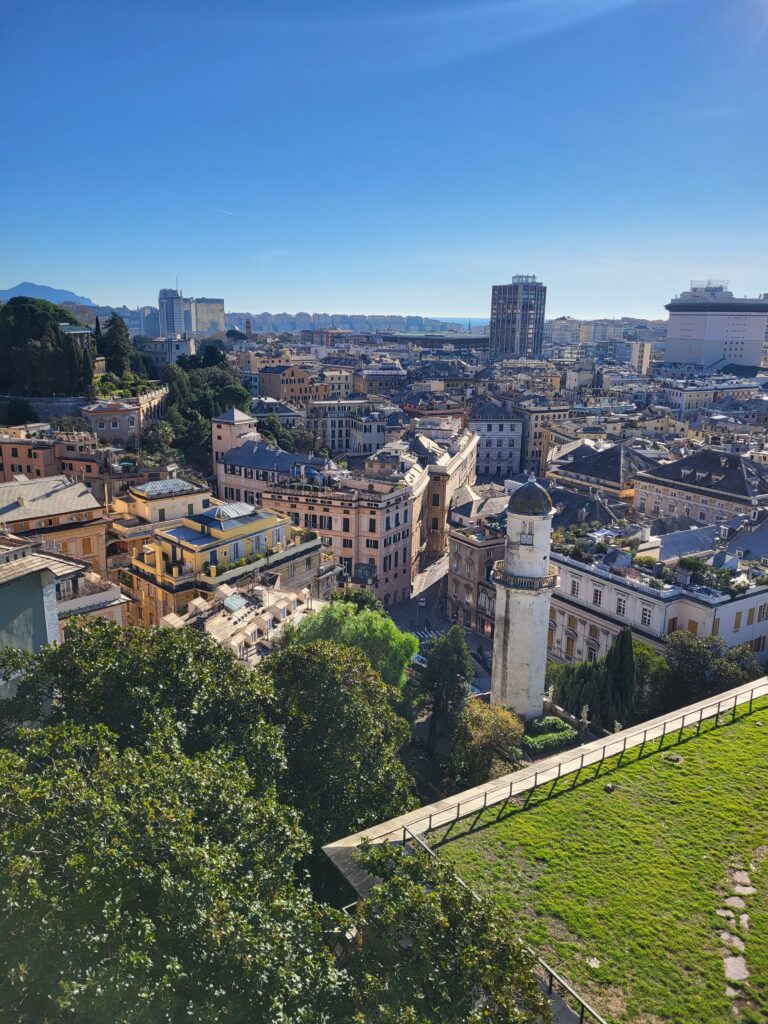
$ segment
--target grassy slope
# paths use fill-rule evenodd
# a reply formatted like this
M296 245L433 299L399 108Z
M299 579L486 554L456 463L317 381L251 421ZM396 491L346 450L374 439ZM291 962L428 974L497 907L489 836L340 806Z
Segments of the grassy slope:
M718 727L705 723L700 738L687 734L679 746L668 740L663 748L682 755L679 765L663 758L657 742L640 757L637 751L605 763L597 781L595 768L538 790L525 811L493 809L431 839L442 857L453 862L466 881L478 891L489 888L518 914L524 938L578 987L610 1021L655 1024L659 1021L704 1024L736 1020L726 995L719 934L724 924L715 912L728 893L728 868L735 862L749 863L768 840L768 702L763 701L751 715L741 711L735 722ZM768 1020L768 856L751 878L759 893L746 899L751 928L745 953L752 972L748 990L761 1009L742 1014L741 1021ZM602 785L611 780L617 789L607 795Z

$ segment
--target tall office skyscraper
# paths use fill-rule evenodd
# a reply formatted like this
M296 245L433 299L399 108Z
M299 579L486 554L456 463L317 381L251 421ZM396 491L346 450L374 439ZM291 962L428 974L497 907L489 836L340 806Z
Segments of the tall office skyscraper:
M173 337L184 333L183 298L177 289L161 289L158 294L160 335L164 337Z
M526 357L541 357L542 350L546 296L546 286L536 280L535 275L516 275L509 284L496 285L492 286L492 299L490 329L490 359L495 360Z

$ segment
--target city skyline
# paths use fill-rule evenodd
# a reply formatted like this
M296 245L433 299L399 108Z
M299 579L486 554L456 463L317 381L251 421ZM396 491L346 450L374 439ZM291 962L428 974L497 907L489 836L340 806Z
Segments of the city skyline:
M295 0L278 16L265 4L138 3L117 9L86 0L28 10L6 0L6 54L0 80L7 102L3 142L5 247L0 255L0 281L41 280L77 288L102 304L144 304L178 277L185 294L224 295L230 309L413 311L431 317L488 317L491 284L528 272L549 283L548 312L554 315L663 317L663 305L692 278L728 278L748 295L764 292L764 242L768 221L762 178L768 144L759 130L768 80L765 54L768 13L763 0L570 0L513 0L490 4L425 0L369 14L342 0L326 4L321 20L306 0ZM166 146L170 110L180 139L197 139L196 146ZM71 145L50 148L64 125ZM27 74L32 52L37 73Z

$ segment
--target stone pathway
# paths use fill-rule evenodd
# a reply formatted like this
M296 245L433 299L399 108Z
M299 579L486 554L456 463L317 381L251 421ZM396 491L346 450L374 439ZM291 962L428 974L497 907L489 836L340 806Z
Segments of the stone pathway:
M747 1008L755 1009L745 990L744 984L749 978L749 968L745 955L745 938L749 932L749 917L746 899L755 894L750 872L754 872L759 861L768 853L768 847L762 847L756 852L755 860L747 866L740 863L733 864L729 872L728 886L731 894L723 900L723 906L715 911L725 927L720 933L727 997L732 1000L731 1006L735 1017L740 1017Z

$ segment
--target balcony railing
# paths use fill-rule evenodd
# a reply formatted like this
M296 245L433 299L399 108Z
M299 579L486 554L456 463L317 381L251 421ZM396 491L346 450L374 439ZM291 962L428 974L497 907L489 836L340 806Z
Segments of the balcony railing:
M523 577L509 574L503 570L503 563L496 563L499 567L495 567L491 572L490 577L492 581L514 589L535 591L549 589L555 589L559 584L559 577L556 570L552 569L545 577Z

